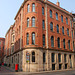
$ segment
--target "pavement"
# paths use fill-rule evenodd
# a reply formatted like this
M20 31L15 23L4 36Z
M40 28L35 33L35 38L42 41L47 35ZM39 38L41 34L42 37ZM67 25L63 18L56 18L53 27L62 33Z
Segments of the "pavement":
M75 69L71 70L72 69L68 70L66 70L60 71L62 70L54 71L48 71L36 72L15 72L15 70L9 67L3 66L2 66L0 71L0 75L36 75L34 74L39 75L75 75Z

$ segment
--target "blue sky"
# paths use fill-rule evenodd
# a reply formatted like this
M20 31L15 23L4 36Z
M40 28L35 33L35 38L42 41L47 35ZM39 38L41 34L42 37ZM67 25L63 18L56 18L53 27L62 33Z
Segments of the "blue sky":
M0 37L5 37L5 35L10 26L14 24L14 18L16 15L16 14L24 0L1 0L0 3ZM60 6L70 12L71 12L75 13L75 0L59 0L60 4ZM55 5L57 1L57 0L48 0L54 3Z

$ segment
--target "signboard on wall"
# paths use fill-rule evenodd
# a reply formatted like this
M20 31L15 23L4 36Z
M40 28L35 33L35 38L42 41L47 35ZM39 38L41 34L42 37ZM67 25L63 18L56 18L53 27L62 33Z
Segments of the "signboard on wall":
M30 60L30 56L29 52L26 52L26 62L28 63Z

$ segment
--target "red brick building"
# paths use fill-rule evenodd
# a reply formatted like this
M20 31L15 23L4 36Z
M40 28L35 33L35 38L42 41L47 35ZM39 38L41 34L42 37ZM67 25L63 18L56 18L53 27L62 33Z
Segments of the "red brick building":
M41 71L46 70L44 71L53 70L61 70L66 69L75 68L75 63L74 65L75 59L74 49L73 40L74 35L73 22L73 15L67 11L60 7L60 3L58 1L56 5L46 0L24 0L24 1L21 6L16 16L15 17L15 21L14 25L12 25L6 34L5 43L5 56L4 61L9 67L9 65L14 68L15 64L19 64L19 70L26 71Z
M74 39L73 37L74 41L73 44L74 42L74 51L75 49L75 14L71 14L73 15L73 21L74 25L73 23L74 33Z
M5 42L5 38L1 38L0 36L0 62L3 62L4 54L4 50Z

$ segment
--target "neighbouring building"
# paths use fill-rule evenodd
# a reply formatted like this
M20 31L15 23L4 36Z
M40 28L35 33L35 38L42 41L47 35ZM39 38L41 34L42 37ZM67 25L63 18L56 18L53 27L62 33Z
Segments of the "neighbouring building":
M75 67L75 52L73 42L74 34L73 21L73 17L72 13L70 13L64 9L60 7L60 3L58 1L56 5L47 0L24 0L24 1L21 6L16 16L15 17L15 23L12 25L11 26L7 32L5 38L5 50L4 55L5 53L4 61L7 65L13 68L15 67L15 64L19 64L19 70L27 72L28 71L32 72L35 71L44 71L59 70L70 69L74 69Z
M73 41L74 49L75 51L75 13L71 15L73 15L73 23L74 35Z
M3 61L4 55L4 50L5 42L5 38L1 38L0 36L0 62L1 64L4 60Z

